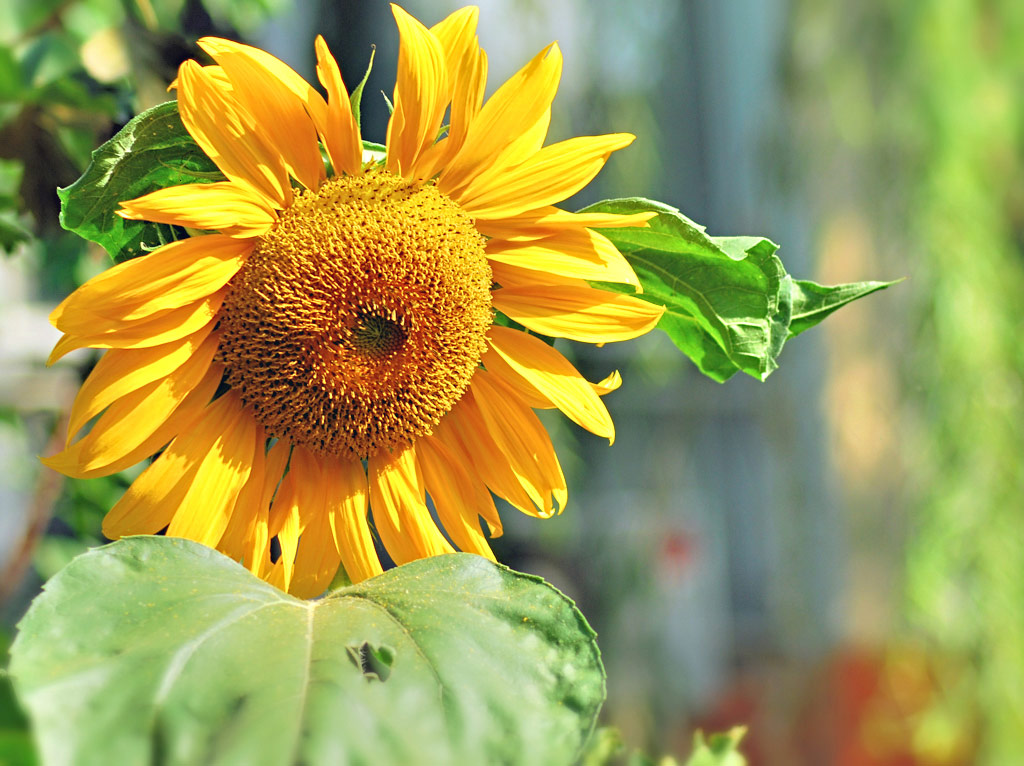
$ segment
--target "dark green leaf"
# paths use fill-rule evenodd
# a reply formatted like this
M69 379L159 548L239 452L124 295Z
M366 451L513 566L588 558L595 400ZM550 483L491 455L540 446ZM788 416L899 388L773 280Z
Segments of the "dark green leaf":
M82 75L67 76L45 83L26 96L26 101L43 105L49 110L58 105L70 107L98 116L103 115L112 119L118 113L118 104L114 94L101 92ZM92 141L96 140L94 136L90 136Z
M816 325L835 310L853 301L897 283L871 281L831 286L824 286L808 281L794 280L792 289L793 301L793 314L789 329L790 338Z
M30 239L30 234L17 224L0 216L0 249L10 255L19 244Z
M169 186L223 179L215 165L203 152L184 128L178 114L176 102L167 102L150 109L131 120L120 132L94 152L92 161L81 178L71 185L58 191L61 201L61 223L65 228L101 245L117 260L133 258L176 237L170 227L147 222L126 220L115 214L120 202Z
M659 326L704 374L721 383L740 370L762 381L778 367L778 358L787 339L810 327L841 306L893 283L870 282L828 288L791 279L776 253L778 246L761 237L712 237L700 226L669 205L640 198L603 201L580 211L628 214L649 211L657 213L646 228L602 229L632 265L645 291L639 297L667 308ZM627 290L622 285L601 284L606 289Z
M519 574L471 554L454 554L414 562L316 601L300 601L275 589L220 554L188 540L136 536L86 553L63 568L29 609L12 650L11 676L35 727L44 762L134 764L376 764L571 764L589 733L604 695L604 677L592 632L570 601L538 578Z
M37 88L62 78L70 76L81 69L81 63L77 51L70 45L67 36L57 29L48 29L30 38L18 56L23 74L25 84L32 88Z
M367 68L362 79L350 95L350 101L351 109L356 125L361 127L361 101L363 90L367 82L371 72L376 50L376 46L371 44L371 53Z
M239 35L245 39L258 35L259 31L265 27L267 21L283 12L288 0L203 0L204 10L208 12L215 22L228 25L231 29L238 30Z

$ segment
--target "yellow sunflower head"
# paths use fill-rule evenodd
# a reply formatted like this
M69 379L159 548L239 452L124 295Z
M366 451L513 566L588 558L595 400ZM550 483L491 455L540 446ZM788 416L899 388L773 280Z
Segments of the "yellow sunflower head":
M64 333L51 358L81 347L108 349L80 390L71 411L67 448L44 462L72 477L93 477L121 470L159 453L103 521L106 536L165 532L214 546L279 587L306 598L322 593L342 563L353 582L381 572L370 524L396 563L460 549L493 558L480 519L492 537L502 532L492 495L541 518L563 510L568 492L551 442L533 409L556 408L593 433L613 439L613 424L599 396L618 386L618 375L593 385L539 335L595 343L630 339L653 329L663 309L636 298L591 287L587 280L639 285L630 266L610 242L591 227L638 226L650 217L568 213L553 206L584 187L631 134L583 137L543 146L562 63L557 45L548 46L484 102L487 59L476 38L477 8L463 8L429 29L393 5L402 41L384 161L364 159L361 137L338 66L321 38L316 39L317 75L327 97L265 51L214 37L199 42L216 64L183 63L176 83L182 124L228 180L171 187L122 203L121 216L206 231L110 269L79 288L53 312L52 321ZM91 429L75 442L72 437L98 415ZM525 330L494 323L501 314Z

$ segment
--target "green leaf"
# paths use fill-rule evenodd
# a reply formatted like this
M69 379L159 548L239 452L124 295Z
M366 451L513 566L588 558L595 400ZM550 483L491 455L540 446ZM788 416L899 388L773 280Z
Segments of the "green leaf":
M832 286L824 286L808 281L794 280L792 289L793 301L793 315L788 329L790 338L816 325L837 309L853 301L897 283L899 280L891 282L870 281Z
M371 45L371 52L367 68L362 79L350 95L350 104L352 113L357 126L361 128L361 100L364 88L367 82L371 72L376 50L376 45Z
M673 207L637 197L598 202L580 212L630 213L656 212L645 228L601 229L632 265L645 291L639 297L667 308L658 326L708 376L721 383L740 370L763 382L778 366L778 358L787 339L808 328L842 304L883 288L892 283L864 283L817 289L832 291L819 299L808 282L794 282L776 254L778 246L761 237L714 237ZM625 286L602 283L603 288L627 291Z
M746 766L747 761L739 751L739 744L746 732L746 728L741 726L734 728L727 733L713 734L706 740L701 731L696 732L694 739L694 750L685 766Z
M362 155L362 162L372 162L381 165L385 162L386 158L387 149L385 145L374 142L363 140L362 145L363 152Z
M0 729L0 763L4 766L34 766L38 763L31 737L28 731Z
M4 670L0 670L0 765L5 766L34 766L38 762L26 719L15 697L9 676ZM9 645L9 636L5 630L0 629L0 655L7 656Z
M248 765L370 763L377 765L476 763L571 764L591 730L604 695L604 675L592 631L568 599L538 578L520 574L471 554L454 554L417 561L311 602L283 594L222 555L189 540L134 536L79 556L53 578L27 612L12 650L11 677L35 727L44 762L160 764L238 763Z
M0 102L13 102L19 100L25 88L22 78L23 73L10 47L0 44Z
M217 22L225 23L231 28L237 30L241 38L250 39L258 34L266 25L269 20L283 13L288 4L286 0L203 0L203 8Z
M784 288L787 275L775 253L777 246L763 238L717 238L706 236L704 229L668 205L643 199L631 198L601 202L580 211L628 214L653 210L657 214L646 228L605 229L601 232L612 241L632 265L645 291L640 297L667 308L659 327L710 377L723 382L739 369L762 381L777 367L777 357L785 341L791 307L788 289Z
M179 117L176 102L171 101L154 107L132 119L119 133L96 150L83 176L70 186L57 190L61 201L61 223L65 228L101 245L118 261L135 257L176 238L172 228L165 225L139 221L128 221L115 214L119 203L168 186L224 179L216 167L186 131Z

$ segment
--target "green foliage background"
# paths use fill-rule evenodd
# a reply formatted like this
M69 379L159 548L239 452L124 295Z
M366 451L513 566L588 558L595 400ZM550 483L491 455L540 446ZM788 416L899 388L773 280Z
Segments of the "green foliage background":
M889 427L898 443L900 474L882 473L871 482L854 482L852 495L861 507L906 515L896 539L903 545L904 635L920 640L933 656L948 658L938 672L939 700L917 724L918 752L959 764L964 748L978 747L972 763L988 766L1017 762L1024 744L1024 417L1024 186L1024 5L1014 0L922 0L902 4L872 0L856 4L801 2L796 5L789 56L791 88L813 156L834 158L813 170L849 178L849 185L838 190L811 172L824 217L854 214L865 223L874 263L893 258L909 279L911 301L899 315L870 323L875 342L864 351L886 355L898 397ZM813 45L814 39L830 39L828 49Z

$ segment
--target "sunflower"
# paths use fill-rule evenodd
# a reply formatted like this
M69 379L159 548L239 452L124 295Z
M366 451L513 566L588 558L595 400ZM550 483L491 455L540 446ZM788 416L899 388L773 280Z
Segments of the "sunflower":
M313 597L328 587L340 564L356 583L382 571L371 529L396 564L460 549L493 558L481 520L492 537L502 532L493 496L539 518L561 512L568 498L563 472L535 409L557 408L582 427L612 441L613 424L600 396L619 386L618 374L592 385L541 336L598 344L635 338L656 326L663 309L635 297L592 287L589 281L640 285L630 265L596 227L640 226L650 217L570 213L553 206L590 183L612 152L633 142L629 134L581 137L543 146L562 65L559 48L550 44L484 102L487 61L476 37L477 8L463 8L429 29L393 5L400 36L398 71L384 157L366 156L341 73L322 37L316 40L317 74L327 98L279 60L261 50L215 37L198 41L216 64L183 63L176 82L181 122L227 180L168 187L120 204L122 217L184 226L195 234L113 267L84 284L57 307L50 319L63 333L50 361L81 347L108 349L85 381L72 406L66 448L43 462L72 477L106 476L158 454L103 520L107 537L160 532L199 541L240 561L258 576L300 597Z

